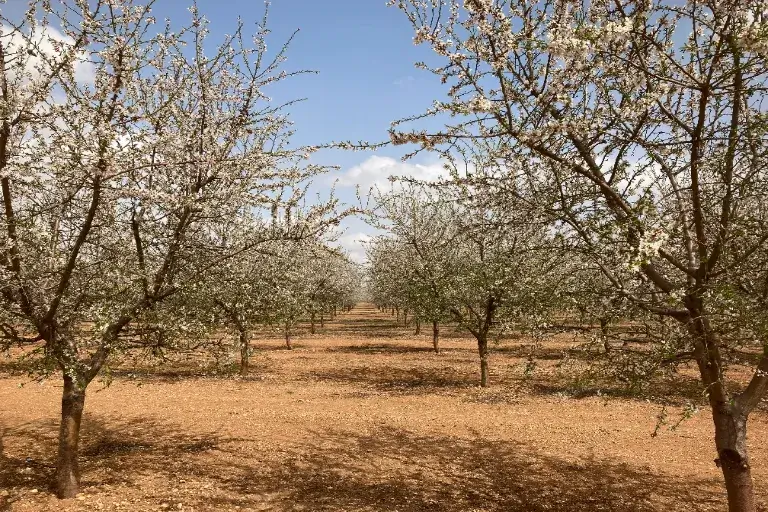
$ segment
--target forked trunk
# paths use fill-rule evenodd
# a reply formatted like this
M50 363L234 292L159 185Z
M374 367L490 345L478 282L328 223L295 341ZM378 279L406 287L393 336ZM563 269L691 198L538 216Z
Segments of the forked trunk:
M247 375L249 367L249 350L250 352L248 333L244 328L239 331L240 357L241 360L240 365L240 375L244 376Z
M687 305L693 319L690 326L695 342L696 360L702 380L709 393L709 398L715 430L715 446L718 454L715 462L722 470L727 491L729 512L757 512L746 441L747 433L747 420L749 411L741 408L740 401L733 398L726 392L722 378L722 365L720 353L720 341L710 325L707 316L702 313L701 303L698 297L689 297Z
M72 377L65 375L62 399L61 420L59 436L58 454L56 474L56 495L62 499L75 497L79 490L80 476L78 462L78 449L80 429L85 397L85 389L81 389Z
M432 338L433 348L436 354L440 354L439 341L439 325L437 321L432 321Z

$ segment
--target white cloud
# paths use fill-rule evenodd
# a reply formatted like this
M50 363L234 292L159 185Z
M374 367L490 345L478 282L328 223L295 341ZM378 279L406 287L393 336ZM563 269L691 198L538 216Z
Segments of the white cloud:
M62 46L74 44L74 40L53 27L49 26L38 29L33 37L28 34L23 34L4 24L1 28L2 34L11 36L5 43L10 53L18 51L19 47L23 48L23 61L26 72L34 76L39 74L41 67L45 68L44 62L40 54L45 54L49 61L62 54ZM93 84L95 77L95 67L87 58L85 52L78 52L75 58L74 67L75 80L82 84ZM10 71L13 78L13 71L12 67Z
M338 238L337 245L348 253L351 260L357 263L363 263L367 260L366 255L366 248L364 244L372 239L372 235L362 232L344 234Z
M361 163L349 169L338 178L338 185L342 187L351 187L360 186L362 190L374 187L386 190L392 187L389 177L410 177L418 180L433 181L447 177L448 173L441 162L437 162L429 164L415 164L398 160L388 157L373 155Z

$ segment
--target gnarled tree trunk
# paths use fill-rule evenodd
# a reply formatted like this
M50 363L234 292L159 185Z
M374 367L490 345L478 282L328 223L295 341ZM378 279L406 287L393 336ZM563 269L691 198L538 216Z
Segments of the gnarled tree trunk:
M80 476L78 461L78 450L80 429L85 399L85 388L70 376L65 374L62 398L61 418L58 447L58 455L56 473L56 493L59 498L72 498L76 496L79 490Z

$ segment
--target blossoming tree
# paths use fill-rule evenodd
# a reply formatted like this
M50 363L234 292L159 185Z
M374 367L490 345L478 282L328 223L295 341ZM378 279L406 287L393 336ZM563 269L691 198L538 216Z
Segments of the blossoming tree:
M381 255L373 260L373 285L388 282L397 282L401 302L425 307L423 314L447 314L476 339L480 361L480 384L486 388L489 380L489 342L493 332L499 333L540 316L547 303L542 297L552 292L550 278L558 260L558 254L550 251L550 240L545 230L546 226L532 215L535 211L523 207L521 201L500 219L499 211L476 199L475 195L460 181L433 185L432 193L413 187L395 191L379 199L380 208L391 237L378 240L383 247L371 253Z
M80 426L87 387L113 353L124 345L126 329L233 257L263 242L263 237L246 234L226 244L215 243L214 231L222 222L239 218L260 205L271 191L307 180L321 168L291 166L305 151L288 148L289 122L284 112L265 95L266 89L291 74L281 71L285 48L270 59L265 56L266 16L250 41L241 25L208 55L208 22L192 7L190 25L173 30L170 23L157 30L150 3L124 0L50 4L32 4L22 21L3 18L0 39L0 176L3 210L0 220L0 323L3 343L40 348L41 356L62 372L64 382L56 480L57 495L64 498L78 493L79 473L77 458ZM85 66L91 73L85 80L77 74Z
M723 472L730 510L752 512L756 509L746 441L748 418L768 389L768 348L764 311L758 311L766 290L764 247L768 237L764 192L766 188L764 91L768 37L764 1L709 1L676 3L646 0L593 2L501 0L428 1L394 0L415 27L416 42L431 45L440 62L431 68L447 86L448 101L438 102L425 115L453 114L457 119L438 133L392 130L394 143L416 142L427 149L464 140L499 141L497 158L518 163L510 168L525 178L562 221L562 234L581 246L614 287L638 308L675 319L689 332L687 352L695 363L712 410L718 466ZM742 350L756 355L750 380L744 384L730 380L729 361ZM611 255L624 255L618 266ZM638 278L642 286L629 285Z

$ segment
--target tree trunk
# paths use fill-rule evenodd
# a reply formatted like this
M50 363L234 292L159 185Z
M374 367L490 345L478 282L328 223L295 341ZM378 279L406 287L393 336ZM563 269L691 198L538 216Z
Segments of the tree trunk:
M316 331L315 326L315 312L311 313L311 317L310 332L311 334L315 334Z
M690 311L692 320L689 325L695 342L696 360L703 384L708 392L715 430L715 444L718 456L715 462L722 470L727 491L729 512L757 512L746 441L748 410L742 410L740 404L726 390L723 381L719 339L709 324L709 319L703 309L700 297L690 296L686 298L686 307Z
M290 330L288 326L289 325L286 325L285 330L285 340L287 349L292 350L292 342Z
M715 462L722 469L728 497L729 512L756 512L753 484L747 450L746 440L747 426L747 418L733 410L733 406L723 404L717 408L713 408L713 420L715 424L715 438L718 457Z
M324 328L324 323L325 319L324 318L324 313L321 313L320 318L320 327L323 328Z
M440 354L439 343L439 325L437 321L432 321L432 337L433 347L436 354Z
M85 389L81 389L71 376L64 375L64 387L62 397L61 420L59 436L58 454L56 474L56 495L62 499L75 497L79 490L80 473L78 463L78 449L80 428L85 399Z
M420 319L417 317L415 321L415 335L419 335L420 333L421 328Z
M600 318L601 336L603 343L604 348L607 353L611 351L611 347L608 341L608 320L605 318Z
M579 313L579 324L583 326L586 322L586 316L587 312L586 308L582 307L580 307L579 309L578 307Z
M481 387L488 387L488 375L487 344L487 340L483 339L478 341L478 348L480 357L481 367L481 376L480 383Z
M249 343L248 334L245 329L241 329L239 332L240 356L241 360L240 367L240 375L243 376L247 375L249 367Z
M403 319L404 317L404 327L408 328L408 311L406 308L403 313L404 314Z

